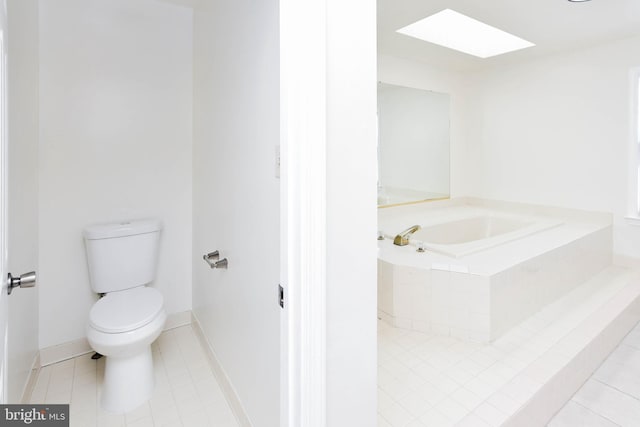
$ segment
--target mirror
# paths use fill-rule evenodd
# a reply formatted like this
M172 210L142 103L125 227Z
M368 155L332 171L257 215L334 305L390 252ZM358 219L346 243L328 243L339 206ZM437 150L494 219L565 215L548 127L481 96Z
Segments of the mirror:
M449 198L450 169L449 126L450 96L446 94L389 84L380 82L378 86L378 206L384 206L438 199Z

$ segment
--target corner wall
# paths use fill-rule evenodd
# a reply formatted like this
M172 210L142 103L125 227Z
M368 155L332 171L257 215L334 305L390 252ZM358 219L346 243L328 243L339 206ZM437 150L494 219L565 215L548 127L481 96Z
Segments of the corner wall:
M463 165L472 160L477 166L468 173L461 173L458 179L465 180L470 196L614 213L614 253L640 258L640 227L627 224L624 218L627 213L627 178L631 108L630 68L640 66L640 38L636 37L577 51L567 52L525 63L488 70L478 75L474 84L477 94L468 100L481 120L470 129L474 151L460 154L452 161Z
M192 9L153 0L40 0L40 77L39 228L40 348L83 338L90 308L97 297L90 288L81 229L88 224L157 216L163 223L158 274L153 285L164 294L166 312L175 313L191 309L191 299L192 27Z

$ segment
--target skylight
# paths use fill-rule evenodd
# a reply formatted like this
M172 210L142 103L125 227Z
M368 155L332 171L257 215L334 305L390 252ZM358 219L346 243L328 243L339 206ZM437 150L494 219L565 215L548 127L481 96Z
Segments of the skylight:
M482 58L487 58L530 47L536 45L528 41L496 28L457 12L450 9L446 9L442 11L397 30L397 32L403 34L459 51Z

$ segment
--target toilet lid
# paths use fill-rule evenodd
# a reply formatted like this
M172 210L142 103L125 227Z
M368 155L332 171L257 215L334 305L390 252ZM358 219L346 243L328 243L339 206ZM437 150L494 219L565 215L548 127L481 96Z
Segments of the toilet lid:
M141 327L151 322L163 308L163 298L161 293L155 289L148 287L142 286L131 289L110 293L99 300L93 305L89 315L90 325L94 328L103 332L110 333L119 333L133 330Z

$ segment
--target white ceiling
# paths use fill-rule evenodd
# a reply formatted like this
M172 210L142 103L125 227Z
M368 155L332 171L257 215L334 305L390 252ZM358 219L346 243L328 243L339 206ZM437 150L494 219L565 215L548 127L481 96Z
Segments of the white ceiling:
M629 37L640 35L640 0L593 0L581 3L572 3L566 0L378 0L378 52L425 62L441 67L458 70L469 70L523 60L556 52L575 49ZM535 43L535 47L491 58L481 59L396 33L397 29L447 8L451 9Z

